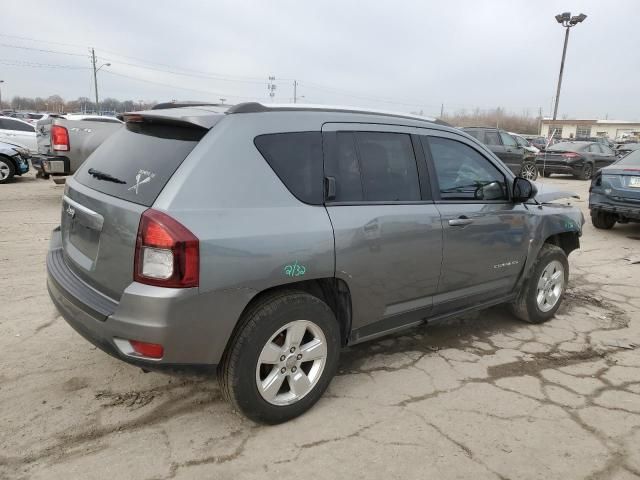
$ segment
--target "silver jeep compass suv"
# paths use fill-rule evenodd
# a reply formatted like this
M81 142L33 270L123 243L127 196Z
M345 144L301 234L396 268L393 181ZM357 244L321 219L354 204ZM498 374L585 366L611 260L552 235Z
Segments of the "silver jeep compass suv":
M64 193L60 226L54 231L47 259L49 296L68 323L84 337L113 356L146 369L217 368L223 393L238 410L259 422L278 423L302 414L318 400L336 372L340 349L429 320L507 302L519 318L536 324L550 319L560 305L569 274L567 255L579 246L583 215L572 207L537 202L534 184L513 175L489 149L462 131L422 117L345 108L247 103L231 107L189 107L125 114L126 125L102 144L67 183Z

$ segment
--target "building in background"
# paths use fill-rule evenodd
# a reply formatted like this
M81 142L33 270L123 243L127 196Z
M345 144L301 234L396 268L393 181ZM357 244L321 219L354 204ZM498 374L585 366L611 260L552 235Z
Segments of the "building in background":
M541 122L540 135L546 137L552 134L557 139L565 138L563 139L598 137L605 137L611 140L622 140L628 138L636 138L640 137L640 122L613 120L581 119L566 119L553 121L551 118L543 118Z

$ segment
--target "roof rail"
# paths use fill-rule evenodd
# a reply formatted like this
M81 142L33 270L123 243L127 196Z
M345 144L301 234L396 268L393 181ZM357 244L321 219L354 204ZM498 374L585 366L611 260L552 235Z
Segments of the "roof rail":
M271 112L294 111L324 112L347 113L378 115L409 119L427 122L447 126L451 125L438 119L423 116L393 112L371 109L356 107L308 104L273 104L267 105L257 102L246 102L235 105L229 108L225 113L230 114L255 113Z

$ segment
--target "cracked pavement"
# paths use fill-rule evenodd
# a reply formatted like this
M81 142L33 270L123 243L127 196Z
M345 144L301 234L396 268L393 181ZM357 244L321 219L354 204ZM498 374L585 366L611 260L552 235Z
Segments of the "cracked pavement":
M62 187L29 176L0 187L0 447L0 478L23 479L111 478L164 479L211 478L257 479L277 475L288 478L311 472L313 478L420 479L428 478L521 479L640 479L640 263L640 224L618 225L611 231L596 231L587 220L580 250L570 255L570 289L556 318L543 326L520 323L501 307L418 328L343 350L339 373L320 402L308 414L275 428L257 425L234 413L221 398L215 379L176 377L144 372L105 355L76 334L57 314L46 293L44 259L51 229L58 225ZM556 177L544 181L581 194L578 204L587 215L588 182Z

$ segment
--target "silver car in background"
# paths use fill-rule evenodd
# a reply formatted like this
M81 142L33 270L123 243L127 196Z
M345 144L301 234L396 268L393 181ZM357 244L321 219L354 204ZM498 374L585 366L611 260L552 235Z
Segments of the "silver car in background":
M560 306L569 275L568 254L578 247L584 218L576 207L537 202L535 185L515 175L486 147L462 131L423 117L340 107L246 103L231 108L208 106L126 113L126 123L92 154L65 186L60 225L53 233L47 260L49 294L62 315L75 330L107 353L148 370L217 370L224 396L239 410L256 421L280 423L303 413L319 399L336 371L341 348L439 318L507 302L519 318L536 324L550 319Z

